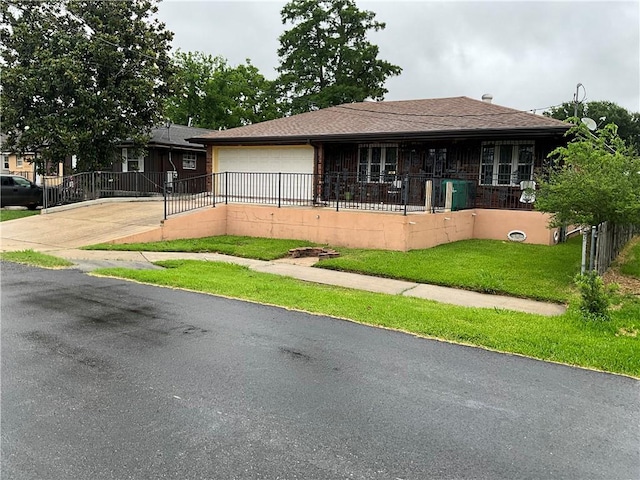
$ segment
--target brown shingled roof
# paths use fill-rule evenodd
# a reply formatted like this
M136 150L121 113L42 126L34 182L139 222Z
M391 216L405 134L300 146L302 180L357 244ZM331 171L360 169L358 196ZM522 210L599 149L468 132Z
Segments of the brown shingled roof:
M465 97L400 101L366 102L339 105L315 111L232 129L214 132L197 138L198 143L215 144L248 143L290 143L303 141L342 140L378 137L383 138L410 138L446 136L450 137L459 134L481 134L489 132L532 132L562 133L569 128L566 123L550 118L504 107Z

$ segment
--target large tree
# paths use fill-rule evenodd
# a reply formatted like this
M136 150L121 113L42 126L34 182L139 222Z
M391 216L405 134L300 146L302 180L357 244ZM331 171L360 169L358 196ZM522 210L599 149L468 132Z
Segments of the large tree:
M78 170L85 171L109 168L115 158L116 146L125 139L133 140L137 147L146 142L149 129L162 118L162 100L170 91L171 62L168 54L173 34L165 29L164 24L152 19L157 9L155 0L101 1L59 0L39 1L11 0L0 3L2 17L0 51L4 64L2 76L2 128L9 135L8 146L19 150L37 149L42 157L55 162L75 153L78 159Z
M280 60L278 81L293 114L345 103L363 101L367 99L382 100L387 91L384 85L387 78L401 73L401 68L378 58L379 48L367 40L367 32L385 29L385 23L375 21L375 12L359 10L353 0L292 0L280 11L283 24L291 23L292 27L280 36L278 53Z
M578 123L567 133L572 139L566 146L556 149L551 155L554 166L546 178L541 179L539 190L536 195L536 206L538 210L552 214L552 225L597 225L602 222L607 221L620 225L640 224L640 157L617 135L617 128L615 124L606 125L595 134L591 133L585 125L574 119Z
M577 104L577 117L582 118L587 117L592 119L599 125L603 125L613 123L617 125L618 129L618 135L637 151L640 152L640 113L634 113L629 111L613 102L607 101L592 101ZM544 114L553 118L561 120L566 120L572 117L576 116L576 105L572 102L566 102L561 105L553 108Z
M199 52L177 52L174 56L176 71L174 79L175 93L167 99L166 109L167 115L174 123L186 124L191 119L192 125L204 128L231 128L281 117L275 83L266 79L249 60L235 67L230 66L223 57L215 57Z

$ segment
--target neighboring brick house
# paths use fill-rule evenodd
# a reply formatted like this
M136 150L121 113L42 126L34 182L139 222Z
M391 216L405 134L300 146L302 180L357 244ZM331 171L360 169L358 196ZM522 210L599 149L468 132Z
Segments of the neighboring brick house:
M206 174L206 150L204 146L188 142L187 138L206 135L212 132L211 130L172 124L168 126L160 126L150 130L151 137L142 154L135 154L131 143L123 142L121 146L121 162L114 162L114 172L131 172L135 171L153 173L177 172L177 177L182 178L202 175Z

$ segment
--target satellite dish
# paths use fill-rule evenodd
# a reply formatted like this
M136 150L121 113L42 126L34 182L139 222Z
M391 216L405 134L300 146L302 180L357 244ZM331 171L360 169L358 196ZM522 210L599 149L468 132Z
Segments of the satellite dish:
M592 131L596 130L597 126L596 122L592 119L587 117L581 119L582 123L587 126L587 128L591 131Z

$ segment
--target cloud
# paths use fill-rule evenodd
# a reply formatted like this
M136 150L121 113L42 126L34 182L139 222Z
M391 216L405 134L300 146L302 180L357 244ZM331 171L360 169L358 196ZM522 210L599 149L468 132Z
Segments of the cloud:
M487 92L492 93L496 103L520 109L539 108L571 100L578 82L585 86L589 100L611 100L632 111L640 111L640 5L636 2L598 2L586 1L544 2L476 2L440 1L422 2L370 1L357 3L360 8L375 11L377 20L387 23L385 30L371 33L370 41L380 47L380 57L402 67L404 73L387 81L387 99L409 99L464 95L476 98ZM268 78L276 77L278 38L285 30L280 18L280 11L285 2L166 1L160 4L160 17L175 34L174 46L186 51L200 51L225 57L233 64L243 63L247 57Z

